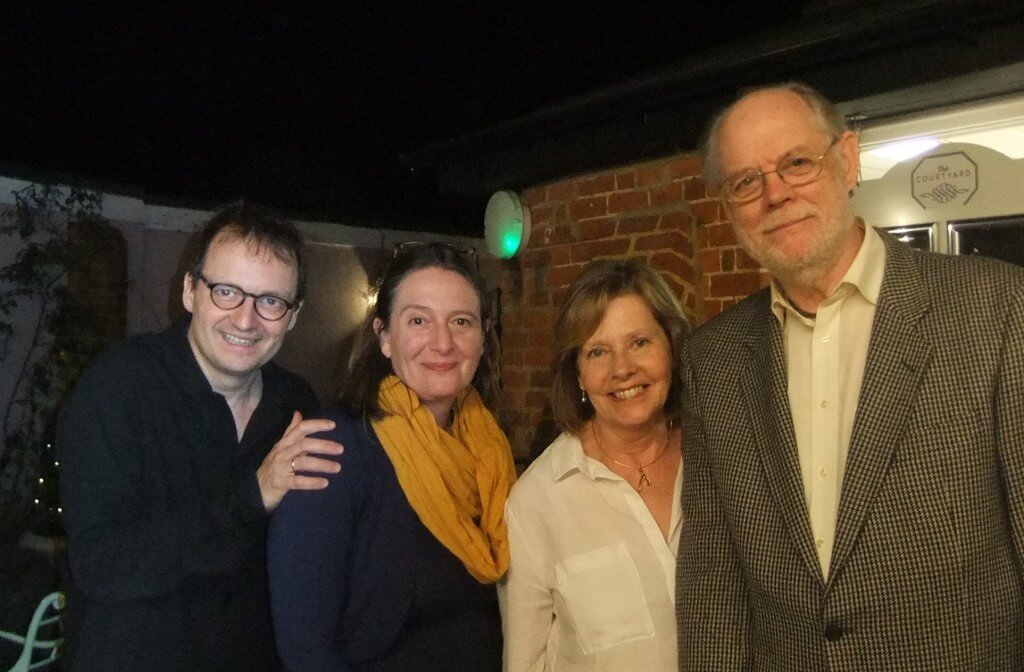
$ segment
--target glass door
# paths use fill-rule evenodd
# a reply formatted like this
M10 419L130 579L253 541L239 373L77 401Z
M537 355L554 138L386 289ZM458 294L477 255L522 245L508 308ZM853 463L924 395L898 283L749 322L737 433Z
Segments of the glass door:
M923 251L937 251L933 245L933 232L935 228L935 223L926 225L903 227L887 228L886 231L911 247Z
M952 253L988 256L1019 265L1024 267L1024 214L1011 216L948 221L949 246Z

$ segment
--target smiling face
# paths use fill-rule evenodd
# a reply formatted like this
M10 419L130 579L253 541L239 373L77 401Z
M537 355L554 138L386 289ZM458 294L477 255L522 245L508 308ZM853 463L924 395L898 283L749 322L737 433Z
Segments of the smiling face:
M611 299L596 330L581 346L578 363L580 382L595 410L594 422L631 429L645 429L662 420L662 412L671 385L671 347L667 336L643 298L634 293Z
M381 352L390 359L394 372L419 398L431 411L440 426L444 426L456 397L471 385L484 349L484 337L480 298L471 283L459 273L431 266L411 273L397 286L387 326L378 319L373 324L379 335Z
M231 310L219 309L212 301L208 284L186 273L182 298L185 309L193 314L188 333L189 343L201 368L214 389L223 392L237 390L251 382L259 368L273 358L282 345L285 333L294 326L299 306L277 321L264 320L255 311L253 300L247 297L241 305ZM270 250L255 247L247 241L223 232L213 239L204 260L202 274L211 283L231 284L251 294L260 295L269 294L293 302L297 290L298 276L296 267L281 260Z
M844 132L823 158L821 175L810 183L794 187L786 184L775 174L766 175L763 193L756 199L743 203L724 203L725 209L740 243L751 256L785 284L787 279L808 285L823 277L839 279L853 261L860 244L860 233L850 206L849 192L856 184L859 166L859 149L854 133ZM722 175L727 176L752 168L766 172L774 170L783 159L796 153L818 156L833 140L805 101L793 92L781 90L767 90L754 93L741 100L729 111L717 136Z

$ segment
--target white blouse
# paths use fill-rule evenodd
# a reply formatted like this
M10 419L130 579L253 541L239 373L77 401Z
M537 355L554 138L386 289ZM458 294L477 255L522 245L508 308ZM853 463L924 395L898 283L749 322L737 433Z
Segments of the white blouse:
M681 520L680 498L682 464L677 472L668 542L637 492L624 479L584 453L580 440L566 432L553 442L515 484L506 506L511 560L508 574L498 587L503 623L505 672L556 671L674 672L677 668L677 637L675 613L675 570Z

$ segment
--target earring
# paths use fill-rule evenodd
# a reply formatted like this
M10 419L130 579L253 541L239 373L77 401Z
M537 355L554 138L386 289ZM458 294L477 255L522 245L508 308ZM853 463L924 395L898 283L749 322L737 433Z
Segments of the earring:
M581 404L585 406L586 405L588 400L587 397L586 391L581 386Z

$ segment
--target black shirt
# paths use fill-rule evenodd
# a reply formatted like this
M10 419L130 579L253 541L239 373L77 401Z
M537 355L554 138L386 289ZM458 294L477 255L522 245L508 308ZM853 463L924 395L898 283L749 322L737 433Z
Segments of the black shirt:
M270 362L262 368L263 394L240 442L226 398L212 390L187 342L188 321L183 319L160 334L143 334L101 355L83 377L62 411L57 435L61 499L68 536L71 577L65 670L261 671L278 669L269 614L265 565L266 517L254 472L290 422L294 409L306 416L316 411L316 398L307 382Z

